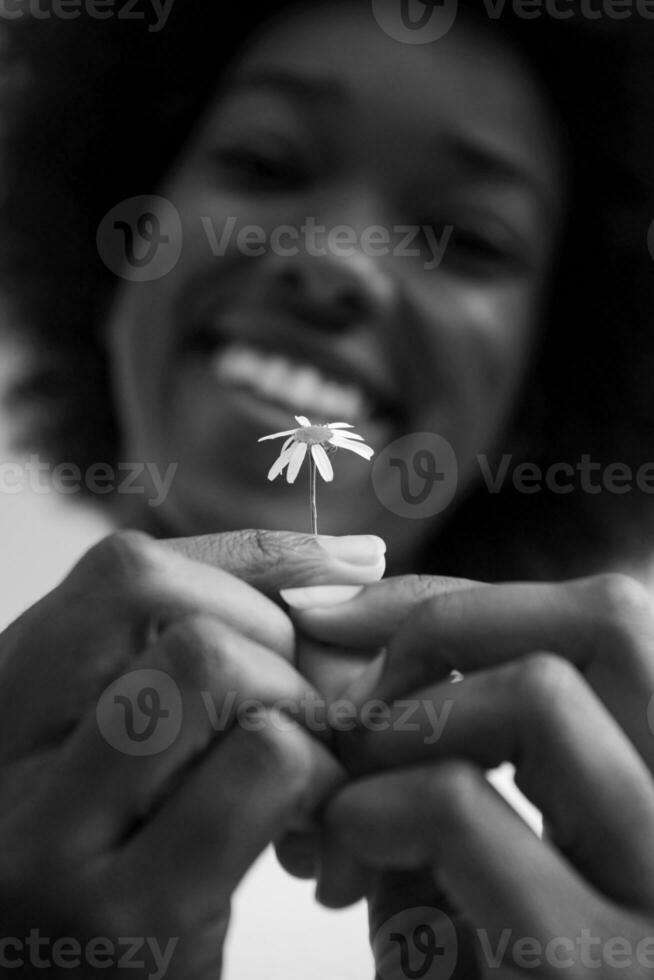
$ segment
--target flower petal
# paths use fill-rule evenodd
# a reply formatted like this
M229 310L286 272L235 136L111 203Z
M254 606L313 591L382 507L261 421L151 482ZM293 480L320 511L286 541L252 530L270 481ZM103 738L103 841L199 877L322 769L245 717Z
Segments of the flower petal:
M321 445L316 444L311 447L312 457L322 478L327 482L331 482L334 478L334 474L332 466L327 454Z
M267 479L271 481L275 479L283 470L289 462L293 451L289 449L280 454L269 471Z
M369 460L374 454L374 450L369 446L358 444L345 445L336 443L339 449L340 448L351 451L364 458Z
M295 443L288 451L291 455L290 461L286 476L287 482L290 484L294 482L298 474L307 451L307 443Z
M296 430L294 429L292 430L288 430L264 436L258 439L258 443L264 441L281 437L292 435Z
M311 423L306 417L302 416L294 416L299 425L303 427L310 427Z
M354 428L353 424L342 422L335 422L331 423L327 423L327 426L332 429L337 429Z
M338 430L334 433L335 437L342 440L347 441L347 440L364 441L364 437L355 433Z
M294 440L294 436L289 436L289 437L284 443L280 452L283 453L290 447Z

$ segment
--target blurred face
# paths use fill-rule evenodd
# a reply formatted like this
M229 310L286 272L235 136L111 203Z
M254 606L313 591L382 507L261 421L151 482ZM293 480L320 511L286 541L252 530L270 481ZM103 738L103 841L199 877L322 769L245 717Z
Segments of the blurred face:
M414 46L389 39L363 3L306 8L263 30L237 62L159 193L174 204L182 218L183 248L175 269L155 282L122 284L110 323L113 370L123 427L125 459L180 466L159 518L174 533L200 533L247 526L308 530L308 474L302 472L294 485L265 480L280 445L256 442L260 435L294 427L293 415L351 423L376 451L409 432L437 432L449 441L457 456L460 490L474 477L476 454L491 450L503 428L528 362L558 222L558 162L552 126L526 69L510 51L482 35L459 26L433 45ZM431 528L388 511L372 488L369 462L341 450L334 458L335 482L319 487L320 531L330 534L372 532L383 534L396 555L408 555Z

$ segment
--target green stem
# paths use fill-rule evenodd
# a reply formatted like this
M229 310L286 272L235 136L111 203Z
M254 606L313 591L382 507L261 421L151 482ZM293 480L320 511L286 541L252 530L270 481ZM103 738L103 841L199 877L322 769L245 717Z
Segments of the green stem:
M318 535L317 520L316 486L316 467L310 448L309 451L310 477L310 502L311 514L312 534Z

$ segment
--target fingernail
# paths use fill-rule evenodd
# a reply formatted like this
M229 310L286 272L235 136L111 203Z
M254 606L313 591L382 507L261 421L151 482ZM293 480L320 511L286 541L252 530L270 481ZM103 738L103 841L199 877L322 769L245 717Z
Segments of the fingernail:
M382 559L386 551L386 545L382 538L374 535L354 535L335 537L321 535L318 539L321 547L338 560L355 565L375 565Z
M349 585L342 586L334 585L326 586L302 587L281 590L280 595L287 604L296 609L305 609L317 606L335 606L346 602L356 597L363 589L362 585L355 586Z

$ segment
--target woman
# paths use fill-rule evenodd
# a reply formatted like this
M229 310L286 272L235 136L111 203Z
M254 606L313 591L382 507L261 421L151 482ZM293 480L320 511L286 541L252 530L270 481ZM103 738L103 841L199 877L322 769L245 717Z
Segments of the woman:
M245 536L176 546L219 567L203 570L149 540L118 537L86 557L59 591L9 633L5 696L17 704L29 651L47 626L48 602L65 613L59 635L71 650L47 709L54 731L31 725L14 757L11 839L26 846L39 826L48 828L39 858L70 878L77 898L58 921L58 886L40 898L56 928L73 921L77 937L109 920L113 936L137 920L144 935L179 937L178 975L207 976L217 969L230 891L260 848L326 804L319 894L328 905L349 902L368 889L374 923L407 904L441 909L430 934L451 951L450 925L473 931L454 961L462 976L510 929L517 939L562 940L573 969L588 969L574 938L593 925L602 943L620 937L636 946L647 938L649 838L654 801L649 783L650 611L645 594L628 578L599 578L555 585L478 586L472 581L396 577L336 605L343 593L310 592L312 585L374 582L382 572L381 535L394 576L435 568L475 580L589 573L636 556L631 536L648 494L544 493L487 490L479 457L493 473L505 452L543 467L592 455L592 464L647 462L633 434L644 414L623 374L631 337L644 378L648 354L634 317L615 320L627 274L647 270L646 229L633 241L624 231L648 199L622 187L600 216L617 241L609 303L595 263L604 256L590 207L607 171L594 154L609 101L622 105L613 74L602 75L608 89L573 93L564 69L549 88L542 83L548 33L564 59L577 41L577 26L498 21L464 11L435 45L404 45L386 34L365 6L352 2L290 12L255 32L214 88L223 52L195 46L194 10L174 14L154 49L155 73L138 56L142 39L125 31L125 71L109 77L114 39L90 23L109 109L98 114L93 90L79 92L35 132L65 156L53 165L68 193L54 196L33 138L42 96L27 75L23 103L31 107L29 139L19 124L10 145L31 155L5 213L16 243L5 268L19 274L11 300L27 324L46 327L65 368L94 393L90 403L74 393L91 422L67 426L88 441L74 456L81 463L120 458L178 470L163 501L121 517L157 536L300 526L307 491L297 484L270 487L262 477L272 462L255 440L271 429L288 429L294 415L345 417L379 452L410 433L436 433L450 445L459 470L456 515L444 506L427 522L411 520L392 493L401 465L373 471L342 452L335 462L337 492L320 494L321 528L336 538L301 542L307 557L269 572L265 555L289 553L287 539ZM134 658L139 668L172 673L189 704L199 689L260 697L269 723L279 697L298 699L309 681L327 698L397 703L409 695L418 708L412 736L394 719L379 731L339 732L327 742L268 723L254 755L241 724L210 749L211 733L198 719L174 750L138 765L107 750L86 708ZM508 759L553 829L551 842L532 840L486 786L482 769ZM170 204L181 225L179 258L158 250L145 277L108 275L106 231L171 244L165 217ZM642 43L622 24L594 35L588 61L616 48L632 71ZM52 245L47 264L25 262L37 239L19 211L23 185ZM6 868L9 894L25 920L25 879L39 895L33 856ZM380 975L402 975L399 925L375 945ZM152 193L144 225L110 209L139 193L139 166ZM370 881L359 869L414 871L434 866L444 894L436 897L421 875ZM19 791L44 768L43 743L61 771L25 803ZM314 226L345 230L354 253L307 241ZM289 619L251 587L275 595L280 588L302 638L295 651ZM258 255L225 232L230 222L256 229ZM424 238L408 257L392 235L417 229ZM117 155L92 181L85 169L109 148ZM390 248L371 255L371 228L389 231ZM526 967L509 944L499 953L509 971ZM248 772L238 798L214 790ZM281 247L281 226L298 235L300 248ZM436 732L425 727L450 704L451 718ZM98 364L110 377L113 399L99 391ZM99 228L97 256L78 246ZM203 44L215 49L217 37L202 20ZM113 708L104 723L114 735L122 714ZM468 675L455 688L446 681L453 667ZM78 682L80 650L93 669ZM127 116L115 109L121 92L132 102ZM297 859L297 838L282 849L291 864ZM154 885L141 882L163 853ZM166 75L175 98L163 98L158 83ZM412 439L405 466L425 447ZM86 620L91 595L102 614ZM182 826L178 861L169 849ZM124 784L124 806L108 803ZM68 859L61 822L70 822ZM56 215L65 205L67 235ZM557 968L544 954L543 974Z

